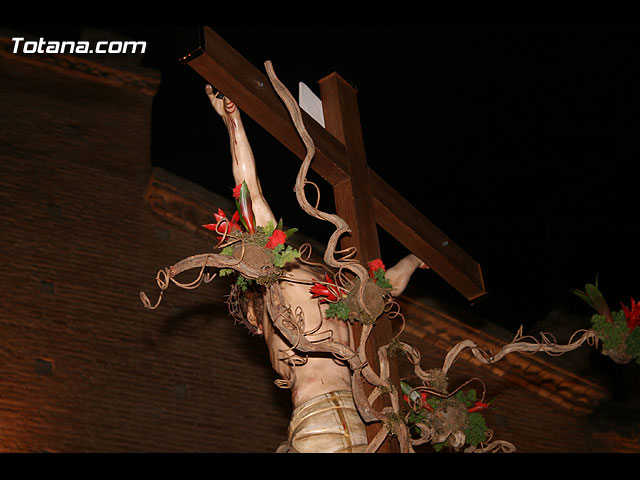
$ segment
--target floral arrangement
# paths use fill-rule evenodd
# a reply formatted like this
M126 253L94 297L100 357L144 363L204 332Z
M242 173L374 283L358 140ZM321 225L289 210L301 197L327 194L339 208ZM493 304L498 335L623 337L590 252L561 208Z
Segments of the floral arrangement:
M333 279L326 273L324 282L315 281L309 290L313 298L320 298L320 303L328 303L329 305L325 313L327 318L338 318L346 321L351 319L358 318L360 314L354 308L353 302L349 302L349 292L337 285L334 279ZM392 288L391 284L385 276L386 269L384 264L381 259L375 259L368 262L368 269L371 282L377 286L382 294Z
M611 310L599 289L597 276L594 284L585 284L585 291L573 290L576 295L581 298L590 306L596 310L591 319L592 326L597 336L602 342L603 354L607 355L620 363L625 363L634 359L640 364L640 328L637 328L640 323L640 304L631 298L630 308L620 301L621 309L616 311Z
M282 218L276 226L271 222L264 226L257 226L255 220L250 193L245 181L233 189L233 195L237 209L230 220L223 210L219 209L214 215L216 223L201 225L207 229L218 233L218 246L222 248L220 255L246 255L246 259L254 258L262 262L270 262L274 267L283 268L286 264L301 256L300 252L290 245L286 245L286 241L296 232L296 227L284 230ZM244 292L253 281L239 274L236 283ZM231 275L235 270L226 268L219 271L220 276Z
M425 424L437 426L431 437L433 449L439 452L445 448L457 449L465 445L474 447L490 439L491 433L481 412L490 408L491 402L478 401L476 392L473 388L467 391L460 390L453 395L446 398L431 396L424 390L420 391L411 387L408 383L401 381L401 387L403 394L403 398L410 410L407 421L410 431L417 436L420 436L420 425ZM464 435L464 439L459 435L460 431ZM454 435L457 430L458 436Z
M385 276L386 269L384 264L381 259L376 259L368 262L368 268L370 276L376 284L385 289L391 289L392 286Z

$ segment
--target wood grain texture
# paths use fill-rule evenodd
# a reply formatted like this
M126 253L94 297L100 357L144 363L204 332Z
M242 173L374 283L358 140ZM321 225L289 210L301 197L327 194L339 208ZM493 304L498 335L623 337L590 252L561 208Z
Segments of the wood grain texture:
M335 73L319 80L326 130L341 141L345 147L349 178L334 187L334 195L336 206L336 213L351 226L352 232L350 236L343 236L340 243L343 249L353 247L357 249L357 257L365 267L369 260L380 258L380 250L377 233L375 217L372 208L373 196L369 180L366 155L361 128L359 111L357 101L357 92L342 78ZM392 329L389 319L384 315L377 320L365 348L365 352L370 365L379 373L377 357L379 348L389 343L392 338ZM391 379L397 392L401 391L396 362L390 362ZM378 451L382 453L397 452L397 442L388 438ZM383 426L377 422L367 426L367 435L370 443ZM375 406L378 410L391 405L389 398L383 397ZM361 325L357 323L355 330L357 336L361 334Z

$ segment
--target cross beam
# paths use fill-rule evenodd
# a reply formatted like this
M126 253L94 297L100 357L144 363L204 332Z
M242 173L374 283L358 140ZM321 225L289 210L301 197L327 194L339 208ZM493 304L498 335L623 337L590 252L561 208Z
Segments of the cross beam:
M363 263L380 256L376 224L385 229L410 251L424 262L470 301L486 294L480 266L416 209L367 166L357 102L357 92L335 72L319 81L325 119L326 130L302 110L303 123L314 142L316 154L310 166L333 187L337 214L349 224L353 234L342 239L341 247L356 247L359 260ZM234 101L239 108L301 159L305 159L307 152L285 106L270 85L269 79L211 29L207 27L187 31L191 41L180 60L191 67L223 94ZM390 320L384 316L378 320L366 346L365 354L375 369L378 347L388 344L392 337ZM367 427L367 435L370 441L382 426L376 423ZM397 367L394 363L391 367L392 381L400 392ZM387 440L378 451L396 451L397 446Z
M356 90L336 73L319 80L323 109L324 121L328 132L341 142L345 149L348 172L348 177L338 184L333 186L336 212L350 226L351 235L340 238L342 249L353 247L357 249L357 259L366 265L367 261L381 257L374 213L371 207L373 199L371 184L368 178L368 169L360 121ZM391 322L387 316L381 316L376 320L376 324L365 346L365 356L374 370L379 371L378 349L391 341L393 334ZM400 378L396 361L389 363L389 372L391 381L399 395L400 390ZM366 426L368 441L372 440L383 426L378 422ZM398 445L387 440L378 451L385 453L397 453ZM373 407L379 410L391 405L388 397L380 397ZM354 326L355 338L361 338L362 326L357 322ZM374 388L365 383L365 393L370 394Z
M178 39L187 39L180 60L191 67L222 93L232 99L237 106L285 146L300 159L304 159L307 151L290 118L288 111L270 85L269 79L209 27L186 30ZM480 265L371 169L364 166L369 178L375 222L415 255L468 300L475 300L487 294ZM350 169L347 148L343 143L302 110L303 121L308 132L314 141L316 152L311 168L336 189L349 179Z

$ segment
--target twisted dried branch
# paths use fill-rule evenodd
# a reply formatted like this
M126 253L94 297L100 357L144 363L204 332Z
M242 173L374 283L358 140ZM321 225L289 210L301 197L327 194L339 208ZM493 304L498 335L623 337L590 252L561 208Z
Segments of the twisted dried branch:
M545 333L541 333L541 339L539 340L531 336L525 336L522 332L521 326L512 342L503 346L498 352L494 354L486 352L482 349L474 342L470 340L465 340L459 343L451 349L445 358L442 371L446 374L461 353L469 349L474 357L481 362L488 365L495 363L503 358L507 355L514 352L532 354L542 352L552 355L561 355L574 350L580 347L585 343L592 344L597 341L596 332L592 329L584 330L580 330L573 335L568 343L564 345L557 343L551 334Z
M160 270L156 276L157 282L161 292L156 304L152 306L145 292L140 292L140 298L147 309L156 309L159 305L163 294L171 282L183 288L195 288L203 282L207 283L215 277L204 273L205 267L213 267L221 269L227 268L236 270L246 278L255 280L273 275L279 275L280 271L277 267L255 268L240 259L231 256L212 253L204 253L188 257L167 268ZM187 284L177 282L174 278L182 273L195 268L201 268L200 273L197 279Z
M327 265L336 268L346 268L359 277L360 281L358 300L360 306L367 314L372 315L363 299L364 291L368 277L368 270L358 262L353 260L337 259L335 255L339 239L343 234L351 233L350 227L344 219L337 215L322 211L308 201L305 194L305 184L310 183L306 179L311 162L315 155L315 145L304 124L299 106L291 94L278 78L275 73L271 61L266 61L265 66L269 78L276 92L284 103L299 134L306 148L306 154L298 173L294 189L298 203L303 210L311 216L332 223L335 227L335 231L330 237L324 255L324 260Z

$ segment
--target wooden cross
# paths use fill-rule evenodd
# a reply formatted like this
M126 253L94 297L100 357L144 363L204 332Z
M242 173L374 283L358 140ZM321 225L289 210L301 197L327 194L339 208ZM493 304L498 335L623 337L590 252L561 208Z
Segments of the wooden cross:
M356 246L359 260L365 264L369 260L381 257L376 225L380 225L410 251L428 265L455 289L469 300L474 300L486 294L480 266L467 254L374 172L368 169L360 120L356 90L335 72L319 81L325 124L324 128L302 110L302 115L306 129L315 142L316 154L310 167L333 187L337 214L349 224L353 234L342 238L341 248ZM242 111L265 129L299 158L304 159L306 150L283 103L271 87L268 77L256 68L209 27L190 29L181 29L178 36L181 62L190 66L219 91L232 100ZM378 346L387 345L393 336L389 319L383 316L378 320L367 345L366 354L375 369ZM367 434L370 441L382 425L374 424L367 427ZM397 446L387 440L379 451L396 451ZM393 367L392 379L400 393L397 367Z

